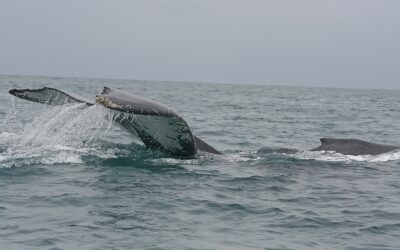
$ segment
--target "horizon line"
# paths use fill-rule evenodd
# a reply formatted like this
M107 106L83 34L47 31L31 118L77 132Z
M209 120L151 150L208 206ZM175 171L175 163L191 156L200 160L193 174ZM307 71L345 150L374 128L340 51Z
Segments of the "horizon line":
M333 89L342 89L365 90L400 90L399 88L385 88L367 87L361 88L363 87L346 87L340 86L336 87L328 86L303 85L278 84L274 83L270 84L271 83L250 83L228 82L221 82L201 81L197 81L189 80L191 81L173 80L161 80L143 79L139 79L111 77L82 76L68 76L54 75L32 74L4 74L0 73L0 76L4 76L29 77L38 77L59 78L82 79L105 80L133 81L150 82L176 83L195 84L220 85L228 85L251 86L261 86L280 87L303 88L310 88Z

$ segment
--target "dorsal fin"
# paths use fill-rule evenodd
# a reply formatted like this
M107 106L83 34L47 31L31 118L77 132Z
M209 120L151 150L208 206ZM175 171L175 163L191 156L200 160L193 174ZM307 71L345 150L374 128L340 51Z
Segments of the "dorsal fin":
M320 141L323 145L325 143L329 143L331 141L335 139L329 138L320 138Z

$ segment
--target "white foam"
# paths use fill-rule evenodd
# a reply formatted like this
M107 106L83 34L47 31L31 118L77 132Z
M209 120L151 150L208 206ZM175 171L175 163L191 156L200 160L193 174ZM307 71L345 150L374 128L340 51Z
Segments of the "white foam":
M331 151L300 151L294 154L293 156L299 159L312 160L324 161L343 162L355 162L353 161L362 162L383 162L400 160L400 150L398 150L378 155L360 155L356 156L350 155L345 155Z
M121 154L119 149L107 149L91 147L83 148L78 148L70 147L63 145L44 145L39 147L29 147L11 148L7 149L7 151L0 154L0 167L8 167L25 165L36 164L41 164L50 165L66 163L83 163L82 156L95 156L102 159L118 158L117 154Z
M83 162L80 157L80 155L74 153L68 152L59 152L59 153L50 157L46 157L41 159L40 162L44 164L51 165L65 163L83 163Z
M244 162L253 161L261 159L261 157L256 154L258 152L254 151L247 151L245 152L240 152L229 154L224 155L220 155L219 157L226 161L231 162Z
M185 159L167 158L161 158L157 159L150 159L145 161L151 162L162 165L181 165L179 164L188 165L197 165L201 164L201 159Z
M11 141L16 139L17 137L18 139L18 135L14 133L8 132L3 132L1 133L0 134L0 144L3 144Z

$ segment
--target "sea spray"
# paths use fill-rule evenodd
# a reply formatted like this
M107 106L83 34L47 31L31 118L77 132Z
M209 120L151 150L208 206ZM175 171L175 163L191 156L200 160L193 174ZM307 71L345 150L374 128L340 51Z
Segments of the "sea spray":
M80 157L92 153L98 154L99 148L96 144L97 139L99 139L111 129L114 123L112 112L98 105L88 106L85 104L70 104L66 105L49 107L31 121L26 123L24 129L14 133L4 132L0 135L1 143L3 151L0 156L0 162L3 167L17 166L36 163L50 164L71 162L69 163L81 163ZM18 115L18 112L10 112L11 118L6 119L9 124Z

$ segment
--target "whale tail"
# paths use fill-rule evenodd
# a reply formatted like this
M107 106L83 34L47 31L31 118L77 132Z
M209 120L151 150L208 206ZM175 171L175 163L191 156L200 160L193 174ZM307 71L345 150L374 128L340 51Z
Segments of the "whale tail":
M190 157L195 155L198 150L214 154L222 154L202 140L194 136L185 120L174 111L160 103L138 96L126 93L123 91L105 87L102 93L96 97L96 103L114 111L114 120L130 133L139 137L147 148L160 150L177 157ZM45 87L40 89L13 89L9 91L10 94L23 99L35 102L52 105L62 105L70 103L85 103L88 105L95 105L90 100L75 94L52 88Z

